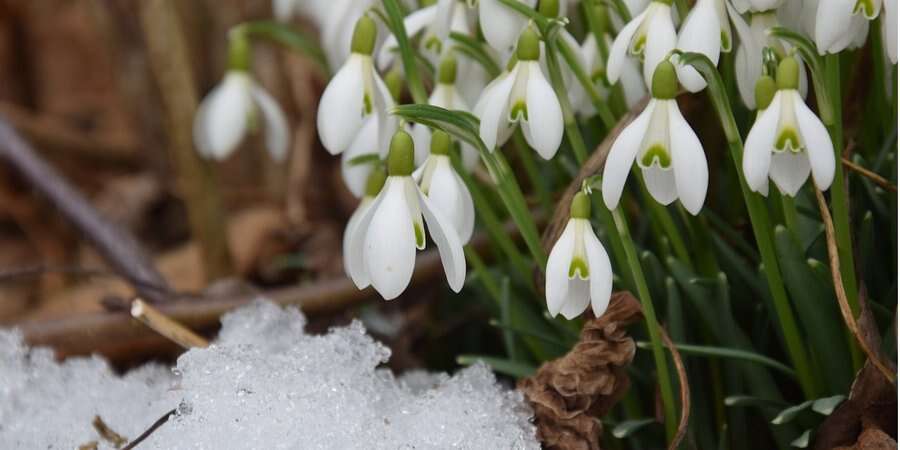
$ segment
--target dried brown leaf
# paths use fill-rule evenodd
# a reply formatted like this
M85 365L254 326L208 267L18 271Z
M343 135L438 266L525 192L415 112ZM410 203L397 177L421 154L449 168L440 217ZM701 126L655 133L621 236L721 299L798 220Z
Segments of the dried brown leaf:
M858 449L881 448L860 446L864 441L863 436L868 430L877 429L896 439L897 433L897 392L895 386L891 384L869 360L859 372L852 386L847 400L840 404L832 414L827 417L817 429L814 448L818 450L832 449L844 446L848 448Z

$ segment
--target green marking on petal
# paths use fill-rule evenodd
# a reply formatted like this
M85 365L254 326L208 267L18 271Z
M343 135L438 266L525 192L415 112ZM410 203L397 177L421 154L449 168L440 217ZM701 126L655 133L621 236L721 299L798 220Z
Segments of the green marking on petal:
M570 279L574 278L577 274L580 279L585 280L589 278L589 270L587 262L581 257L577 256L572 259L570 264L568 272L568 276Z
M590 76L592 83L606 83L606 77L604 68L597 68L591 72Z
M522 101L517 101L513 106L510 111L509 118L510 121L523 120L528 121L528 113L526 104Z
M648 149L641 158L640 162L642 167L650 167L655 162L663 169L668 169L671 164L671 158L666 148L659 144L655 144Z
M425 244L425 236L423 226L419 223L414 223L414 231L416 242L416 246L421 249Z
M424 45L426 49L436 54L440 54L442 50L442 42L438 37L434 35L430 35L427 39Z
M365 92L363 100L364 105L363 111L363 115L368 115L372 113L373 107L372 100L369 94Z
M868 18L874 18L876 13L875 8L874 2L870 0L858 0L855 5L853 10L854 14L861 14Z
M785 127L781 129L776 141L775 147L776 151L784 151L789 150L795 153L801 152L801 146L798 131L791 127Z
M720 37L721 47L722 51L726 53L731 51L732 45L730 37L725 31L720 31Z
M637 39L632 41L630 48L629 46L629 51L632 55L636 55L643 54L647 39L646 34L642 34L638 36L637 35Z

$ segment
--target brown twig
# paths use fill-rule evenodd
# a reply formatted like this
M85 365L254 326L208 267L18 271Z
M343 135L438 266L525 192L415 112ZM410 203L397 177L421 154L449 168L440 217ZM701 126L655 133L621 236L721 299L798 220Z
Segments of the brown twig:
M878 351L869 344L851 310L844 287L840 270L840 263L832 218L823 194L819 190L815 190L819 208L825 227L829 263L836 295L844 321L869 359L882 374L894 385L896 375L882 360ZM861 309L866 306L861 304Z
M664 328L660 325L660 334L664 344L670 351L678 376L680 389L681 415L676 433L669 444L668 450L676 450L684 438L686 434L690 416L690 389L685 367L679 351L672 341Z
M8 123L4 118L0 117L0 158L6 161L56 208L66 220L72 224L98 251L114 270L130 281L141 294L151 300L159 301L171 292L167 283L157 270L138 242L127 232L112 222L106 219L73 187L66 182L58 172L42 160L37 154Z
M143 441L164 424L167 423L171 416L176 413L176 409L172 409L164 414L163 416L158 419L145 431L126 446L121 450L131 450L135 448Z
M178 344L186 349L195 348L204 348L209 345L208 341L195 333L186 327L168 317L155 308L147 304L139 298L133 300L130 312L133 317L161 335Z
M877 184L886 190L897 193L897 187L885 178L874 172L864 167L853 162L846 157L842 157L842 164L846 167Z
M187 210L192 236L200 243L206 279L211 280L228 275L231 271L231 259L228 251L224 209L214 168L210 163L203 161L195 151L192 140L192 125L198 104L188 50L178 16L174 8L175 2L168 0L146 0L139 3L142 26L147 47L150 64L157 81L167 119L166 125L170 157L176 170L178 187Z
M128 442L128 439L117 433L108 426L99 415L95 415L92 424L94 428L101 437L112 444L116 448L120 448Z

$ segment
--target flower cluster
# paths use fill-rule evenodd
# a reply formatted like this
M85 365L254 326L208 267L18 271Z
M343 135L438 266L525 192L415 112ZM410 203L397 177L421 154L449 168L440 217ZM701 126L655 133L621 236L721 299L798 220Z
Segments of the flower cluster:
M614 136L597 184L606 208L616 210L630 174L641 180L651 198L663 206L678 202L692 216L700 213L706 200L710 173L705 148L679 107L678 96L712 88L708 74L679 58L684 54L701 54L716 68L723 53L735 52L730 66L737 97L757 117L747 136L741 169L749 190L768 196L770 179L782 195L795 196L812 173L815 189L828 190L836 173L832 140L821 120L806 104L810 66L792 42L772 33L774 27L786 27L810 40L822 55L860 46L867 38L870 22L879 16L885 60L896 64L896 0L697 0L682 18L671 0L630 0L616 3L587 0L472 0L391 1L407 12L402 21L406 36L399 40L383 2L368 0L274 0L275 14L284 21L297 14L309 16L319 27L324 54L334 72L318 103L317 128L323 148L342 157L342 173L349 190L362 201L344 231L344 262L346 271L360 289L370 285L388 300L402 294L412 277L416 251L425 248L427 235L436 244L451 290L461 290L467 269L462 247L472 238L476 214L469 188L461 175L479 171L480 157L487 165L517 131L544 161L556 158L565 139L577 154L579 118L587 123L617 101L638 113ZM592 228L590 188L571 198L571 218L546 260L545 292L550 313L576 318L590 305L597 316L605 311L613 284L611 261ZM251 79L244 41L233 41L233 67L202 104L195 123L196 146L205 155L223 159L236 147L247 130L253 130L260 112L265 123L267 147L278 159L286 155L288 129L276 103ZM406 123L392 113L403 101L404 78L418 68L433 75L430 94L418 100L476 121L474 136L466 136L436 122ZM565 27L577 16L586 26L580 43ZM488 164L489 176L507 177ZM399 56L412 50L412 65Z

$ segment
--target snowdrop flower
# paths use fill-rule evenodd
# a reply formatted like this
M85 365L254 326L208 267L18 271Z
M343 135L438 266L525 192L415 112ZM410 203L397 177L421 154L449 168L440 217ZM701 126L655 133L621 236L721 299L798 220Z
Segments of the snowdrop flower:
M265 134L265 145L270 155L274 160L281 161L285 159L289 142L289 132L286 118L277 102L255 82L249 73L249 44L242 35L232 35L230 50L231 68L225 75L222 82L211 91L198 107L193 126L193 138L198 150L204 157L222 160L226 158L233 152L248 133L256 130L261 115Z
M763 73L763 61L762 52L765 47L771 47L780 58L787 56L792 47L778 39L769 36L766 30L779 25L775 10L751 13L749 26L735 9L729 6L728 12L739 40L735 56L735 76L742 101L750 109L756 109L754 89L756 81ZM805 98L807 90L807 84L805 67L800 59L799 55L794 55L800 67L800 78L799 93Z
M428 104L450 110L459 110L467 112L471 112L470 108L456 88L457 66L456 58L449 54L442 60L438 70L438 77L437 82L428 100ZM417 123L413 128L412 132L416 145L415 163L417 167L421 166L429 156L428 151L431 146L432 135L428 127ZM479 153L470 145L461 141L463 166L468 170L473 170L479 161Z
M480 136L486 147L492 150L510 135L512 125L516 123L520 124L527 143L545 159L551 159L559 148L563 133L563 119L560 103L554 91L543 75L538 61L540 53L539 39L536 32L529 27L520 36L517 48L517 62L510 72L503 74L486 87L474 112L480 119Z
M619 134L612 146L606 162L602 178L602 194L608 209L614 209L617 205L632 165L636 162L641 169L646 186L652 197L661 204L668 205L678 198L686 209L692 214L698 214L705 200L708 184L708 169L702 145L693 130L683 117L675 100L677 89L677 78L674 66L668 61L662 61L655 71L651 91L652 97L644 111Z
M730 52L732 47L732 36L725 5L725 0L698 0L686 18L678 34L677 48L687 52L697 52L706 55L714 65L718 64L720 52ZM698 92L706 87L706 83L702 76L692 67L683 65L678 67L679 80L686 89L692 92Z
M835 161L831 138L821 121L806 105L798 92L799 66L793 58L785 58L779 63L775 82L777 90L766 108L760 112L747 137L743 159L743 171L750 190L764 194L768 193L768 178L772 180L782 193L794 197L811 173L818 190L827 190L834 179ZM768 100L765 89L759 89L761 103Z
M387 87L375 69L371 55L375 44L376 26L373 20L367 16L362 16L356 24L351 45L352 53L345 63L329 82L320 99L317 117L317 127L320 139L324 147L332 154L339 154L348 148L362 127L367 117L374 115L378 123L379 148L387 148L387 140L396 127L396 119L387 112L394 104Z
M386 174L383 164L380 163L376 165L371 165L367 178L363 187L364 193L360 202L348 221L344 231L342 248L343 264L345 270L349 276L354 263L350 242L361 220L366 214L376 197L380 192L385 184ZM354 281L360 289L364 288L370 284L366 273L359 273Z
M650 87L655 67L675 48L676 40L676 32L672 21L671 0L653 0L642 13L634 17L629 23L625 25L616 37L610 50L607 66L607 77L611 84L617 82L622 72L623 63L628 56L643 58L643 72L646 85Z
M560 313L567 319L573 319L582 314L590 302L595 317L600 317L607 309L612 290L613 276L609 258L603 246L592 230L590 222L590 199L583 191L574 196L571 206L571 216L562 234L553 247L549 255L546 271L545 291L549 313L554 317Z
M380 160L387 156L387 147L379 147L377 118L371 114L364 122L356 136L347 149L341 156L341 174L346 186L351 193L358 198L363 196L370 174L374 168L373 164L355 161L359 158L369 155Z
M483 36L491 47L505 55L510 53L520 34L527 23L527 19L519 13L504 5L498 0L478 0L478 6L479 20ZM530 8L535 8L537 0L517 0Z
M395 298L403 292L410 282L414 270L416 249L425 249L425 222L432 238L437 246L449 285L454 292L460 292L465 279L465 262L461 240L454 226L444 213L418 187L412 177L414 146L411 136L402 130L396 132L391 141L387 162L388 174L384 186L359 219L349 238L348 265L346 269L357 287L361 289L371 284L380 295L387 300Z
M452 145L450 136L442 130L436 130L430 138L430 154L422 167L413 174L419 185L422 192L436 209L440 210L453 226L462 244L468 243L473 233L475 216L473 199L464 182L454 169L449 156Z
M421 41L421 52L430 62L435 63L449 50L450 46L446 45L451 31L458 32L467 35L471 34L465 4L457 0L439 0L434 4L413 12L404 18L404 26L407 34L411 37L425 30ZM395 35L390 35L381 47L377 59L378 66L383 70L390 66L393 61L398 50L398 43Z
M837 53L849 47L861 45L860 36L863 42L868 30L868 21L877 18L881 8L882 0L819 0L815 15L815 23L814 38L820 54L831 53Z

